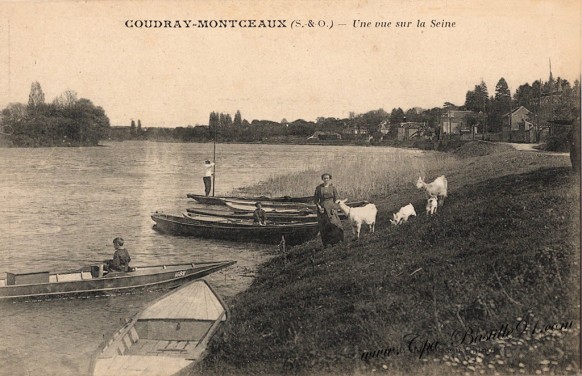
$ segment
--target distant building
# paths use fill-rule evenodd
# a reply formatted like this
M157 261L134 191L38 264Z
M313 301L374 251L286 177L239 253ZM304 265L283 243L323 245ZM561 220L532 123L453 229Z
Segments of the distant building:
M528 130L535 125L530 121L532 117L532 113L522 105L511 112L503 115L503 128L513 131L515 130L519 130L523 128Z
M471 111L467 111L448 109L442 113L440 121L440 129L441 135L460 135L464 131L468 129L470 133L470 128L468 124L468 117L475 114Z
M397 140L403 141L404 140L408 140L414 138L419 138L421 135L421 131L423 127L423 123L415 122L404 122L399 125L397 129Z
M533 113L523 106L522 105L509 113L503 114L502 133L502 141L521 142L536 142L537 137L535 124L531 121L533 117Z

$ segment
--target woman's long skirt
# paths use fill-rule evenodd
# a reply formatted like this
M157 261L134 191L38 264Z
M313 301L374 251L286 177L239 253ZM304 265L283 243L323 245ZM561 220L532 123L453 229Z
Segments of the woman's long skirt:
M344 234L342 224L339 218L337 208L331 199L322 203L321 205L324 209L324 213L318 212L318 219L320 234L324 247L328 245L335 244L344 240Z

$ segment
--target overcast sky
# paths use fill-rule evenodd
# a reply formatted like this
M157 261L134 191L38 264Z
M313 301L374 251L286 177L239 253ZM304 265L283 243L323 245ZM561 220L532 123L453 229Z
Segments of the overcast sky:
M244 119L293 120L297 119L314 120L318 117L347 117L350 111L361 113L381 108L389 112L393 107L438 107L447 101L463 105L466 93L483 79L492 95L499 77L504 77L513 93L519 85L548 77L550 58L553 74L573 81L580 77L581 47L581 2L577 0L397 1L190 1L116 1L0 2L0 109L13 102L27 102L32 81L40 82L48 103L65 90L72 90L105 110L113 125L129 125L131 120L140 119L143 126L182 126L208 123L210 111L233 113L240 110ZM284 20L285 28L188 28L127 28L126 20L175 20L208 21L221 20ZM293 21L324 21L327 27L290 27ZM431 20L455 22L455 28L430 28ZM371 27L353 27L354 19L371 23ZM411 28L396 27L396 22L412 22ZM391 27L375 27L376 22L391 22ZM417 27L418 20L424 21L427 27Z

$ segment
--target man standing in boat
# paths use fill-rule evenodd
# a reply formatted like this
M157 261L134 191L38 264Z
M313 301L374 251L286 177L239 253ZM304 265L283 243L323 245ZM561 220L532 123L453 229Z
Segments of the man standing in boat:
M205 174L203 178L203 180L205 188L205 196L209 196L212 186L212 178L214 174L214 169L215 163L211 162L210 160L206 160L204 166L205 170Z
M130 271L129 262L132 260L127 250L123 247L124 241L122 237L116 237L113 241L113 243L115 250L113 258L109 263L109 270L114 271L121 271L125 272Z

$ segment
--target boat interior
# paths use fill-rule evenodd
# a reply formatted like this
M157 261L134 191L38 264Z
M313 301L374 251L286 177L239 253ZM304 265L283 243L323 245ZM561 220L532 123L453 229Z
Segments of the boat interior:
M157 269L170 271L174 270L178 271L189 267L193 268L195 264L189 264L160 266L133 268L128 272L118 272L114 271L108 272L105 270L103 265L94 265L79 270L60 273L51 273L47 271L26 273L14 273L6 272L6 279L0 279L0 287L19 285L50 283L91 280L95 278L123 276L130 273L134 275L147 274Z

